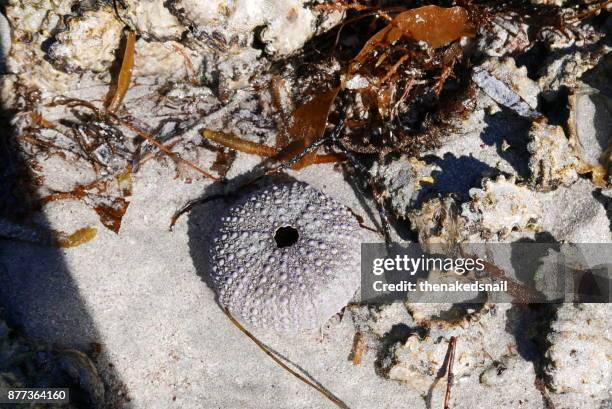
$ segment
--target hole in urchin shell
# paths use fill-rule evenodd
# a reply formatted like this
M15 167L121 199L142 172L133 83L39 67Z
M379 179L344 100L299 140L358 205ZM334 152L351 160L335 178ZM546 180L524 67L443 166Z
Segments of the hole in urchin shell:
M274 238L278 248L282 248L289 247L293 245L298 241L299 235L298 230L291 226L285 226L277 229Z

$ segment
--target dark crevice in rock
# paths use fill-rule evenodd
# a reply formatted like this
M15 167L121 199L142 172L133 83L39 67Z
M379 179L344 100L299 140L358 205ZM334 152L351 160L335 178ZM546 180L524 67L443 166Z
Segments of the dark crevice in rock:
M417 335L423 339L429 331L425 328L421 327L411 327L402 323L394 324L390 330L381 337L380 342L380 346L378 350L375 365L375 370L378 375L387 379L389 370L397 363L395 355L395 351L398 346L404 345L411 335Z
M531 304L527 305L516 305L507 311L507 320L506 331L514 335L517 347L517 351L522 358L533 363L536 376L536 378L544 380L549 387L550 380L546 374L545 369L550 363L546 357L546 353L550 346L548 336L552 330L552 324L557 319L557 314L560 304Z

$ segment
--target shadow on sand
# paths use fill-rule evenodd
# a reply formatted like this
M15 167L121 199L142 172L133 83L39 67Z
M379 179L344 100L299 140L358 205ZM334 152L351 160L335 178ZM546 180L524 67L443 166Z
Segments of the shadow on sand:
M64 368L57 377L58 384L39 384L34 375L28 378L32 383L24 386L31 387L71 387L72 407L83 408L129 408L123 384L104 350L104 345L99 346L100 335L65 262L61 249L11 240L0 236L0 315L17 333L48 347L50 351L60 351L70 348L89 353L105 383L105 398L103 402L92 402L83 390L82 373L68 373L75 368ZM36 217L36 228L51 233L40 211L40 204L34 186L34 181L16 138L11 122L16 113L0 109L0 219L24 225L33 226L32 221ZM7 75L1 63L0 82ZM33 372L44 371L49 368L36 368ZM6 54L0 48L0 57ZM66 379L73 381L65 385Z

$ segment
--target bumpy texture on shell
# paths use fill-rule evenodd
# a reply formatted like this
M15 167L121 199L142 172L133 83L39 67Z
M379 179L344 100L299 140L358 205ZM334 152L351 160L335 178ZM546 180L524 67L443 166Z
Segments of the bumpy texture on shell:
M220 304L226 307L239 319L255 327L285 331L317 328L348 303L358 289L360 280L360 250L361 234L359 225L348 209L323 193L304 183L296 182L264 188L249 195L232 207L222 219L211 249L212 278L217 292ZM299 236L295 244L281 248L276 245L275 236L278 228L290 226L298 231Z

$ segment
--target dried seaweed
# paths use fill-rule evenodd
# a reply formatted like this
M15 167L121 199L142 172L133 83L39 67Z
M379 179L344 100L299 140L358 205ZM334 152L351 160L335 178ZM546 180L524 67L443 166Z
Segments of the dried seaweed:
M412 153L435 145L434 132L424 132L426 128L431 128L431 118L450 95L446 92L445 98L440 98L448 80L455 71L455 67L463 57L463 47L456 43L459 38L475 35L475 24L470 19L470 13L462 7L445 8L436 6L425 6L399 13L390 23L367 40L361 50L350 63L344 81L344 95L352 113L348 120L347 132L343 137L343 143L349 149L357 153L377 154L382 157L391 152L403 151ZM465 87L455 87L460 94ZM355 83L363 84L356 87Z
M30 116L35 123L42 128L47 129L51 129L56 128L54 124L48 121L38 112L34 111L35 112L31 112Z
M62 200L77 200L81 201L93 209L98 215L101 223L111 231L118 233L120 229L123 217L128 208L130 202L126 199L132 195L132 180L131 169L129 169L119 174L113 179L101 179L85 185L80 185L71 191L67 192L56 192L42 198L41 201L42 205L52 202Z
M321 138L325 131L327 124L327 120L333 104L340 90L339 86L319 94L295 110L291 115L287 129L280 132L286 134L289 144L280 151L273 159L278 162L289 161ZM305 162L315 163L313 159L308 159L304 158ZM316 155L314 152L309 155Z
M461 7L444 8L436 6L425 6L399 13L387 26L371 37L353 61L359 66L363 65L368 59L372 58L377 49L386 49L394 43L404 38L408 38L414 41L423 41L430 47L435 49L446 45L464 36L472 36L476 33L469 19L467 11Z
M339 86L319 94L295 110L291 116L288 129L284 131L287 134L290 141L302 141L305 147L313 143L322 136L327 123L327 119L333 103L340 90Z
M152 136L148 133L131 124L130 122L117 118L116 119L119 123L149 142L155 146L171 158L177 162L186 165L191 168L195 170L206 177L214 180L218 180L218 176L217 178L190 161L184 159L165 146L159 142Z
M442 48L464 36L473 36L475 31L467 12L463 7L444 8L436 6L425 6L400 13L385 27L370 38L350 63L340 85L329 89L329 84L322 84L323 91L315 92L315 96L300 106L287 118L280 121L285 125L277 137L277 146L284 146L277 154L273 148L229 136L207 134L209 138L230 148L271 157L266 164L290 162L320 139L326 131L328 118L341 92L350 105L356 103L358 96L361 106L352 107L353 112L368 112L369 120L362 120L359 114L347 121L347 135L342 137L346 147L357 152L383 155L409 144L404 126L394 131L393 119L399 115L410 115L409 111L416 105L430 106L430 91L437 97L441 94L447 78L451 75L455 64L462 54L461 48L450 48L432 56L432 50ZM298 168L323 161L335 161L334 157L317 156L312 152L305 156L294 168ZM359 75L365 76L367 83L363 88L354 90L348 83ZM372 132L373 127L391 135L378 137ZM404 73L411 69L415 74L407 79ZM424 84L415 84L417 78L422 83L427 74L429 77ZM274 84L269 86L273 96L275 91ZM438 70L439 76L430 75ZM417 118L415 122L422 122L422 118Z
M117 198L109 205L102 203L93 208L98 215L102 224L115 233L119 233L122 219L129 205L129 202L122 198Z
M290 167L293 169L298 170L314 164L333 163L344 160L343 155L333 154L316 154L316 148L313 152L309 152L301 157L297 157L309 147L302 147L296 150L295 155L287 155L287 151L242 139L230 134L214 131L207 129L202 129L201 134L205 139L210 140L225 147L241 152L271 158L272 162L281 161L284 163L294 161ZM302 143L303 139L298 141Z
M87 227L78 230L69 235L61 233L56 237L57 242L57 246L61 248L67 248L76 247L86 243L90 241L95 237L97 233L97 229L93 227Z
M134 63L136 35L133 31L128 31L126 36L125 47L120 70L117 77L116 82L111 89L110 98L105 111L109 114L115 113L121 106L130 85Z
M400 152L415 155L438 144L441 136L451 128L454 121L469 111L469 101L473 92L470 81L474 57L459 39L476 35L477 30L486 29L492 16L513 12L539 27L563 28L559 7L534 5L511 0L502 2L485 1L476 3L464 0L453 7L430 5L409 9L342 1L314 6L319 9L347 10L351 13L332 37L331 46L336 46L345 26L358 22L367 28L359 37L360 46L354 46L352 57L342 68L319 74L316 69L323 59L318 53L310 71L302 75L297 68L293 75L309 76L310 92L300 88L295 97L297 108L289 115L282 111L278 85L284 79L275 73L268 86L280 118L280 127L274 147L243 140L230 134L204 130L202 136L224 147L217 149L217 159L211 168L223 178L229 169L237 151L260 155L267 158L264 163L271 172L289 168L300 169L313 164L335 162L347 159L347 153L356 154L350 161L353 165L359 163L359 155L374 155L381 159L387 154ZM145 124L137 124L130 118L118 115L131 82L136 38L134 30L126 30L121 55L116 59L120 63L104 110L87 101L63 98L53 102L69 107L77 120L62 120L81 151L73 153L87 159L99 174L125 175L129 163L135 166L153 156L149 153L144 160L140 155L141 146L153 145L180 165L185 165L213 180L220 179L201 167L182 158L171 149L174 144L159 141L156 132L147 132ZM130 185L111 193L105 175L92 185L76 187L72 192L56 192L43 199L43 203L65 199L83 200L97 211L103 224L115 232L119 231L122 217L129 205ZM61 147L38 137L37 130L58 127L35 110L37 95L31 95L33 130L19 137L47 151L62 154ZM576 11L574 18L584 18L596 13L610 2L606 1ZM331 124L338 122L340 112L346 113L343 132L330 136ZM105 158L121 158L123 166L110 167ZM477 84L486 76L486 72L475 71ZM126 142L136 142L136 149L124 149ZM299 66L305 59L305 55L296 57ZM317 153L326 148L329 154Z
M205 138L214 142L222 144L231 149L245 153L268 157L278 154L278 149L253 142L241 139L231 134L218 132L207 129L203 129L200 134Z
M349 355L349 361L351 361L353 365L358 365L361 363L364 350L365 350L365 346L363 338L363 334L361 331L357 331L354 336L353 341L352 347L351 351Z
M211 166L211 169L215 171L222 177L226 177L227 173L235 160L237 155L235 150L229 150L221 148L217 151L217 155L215 160Z

